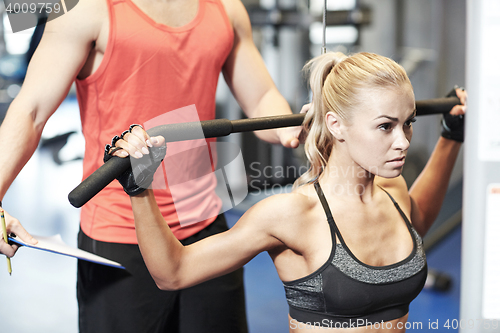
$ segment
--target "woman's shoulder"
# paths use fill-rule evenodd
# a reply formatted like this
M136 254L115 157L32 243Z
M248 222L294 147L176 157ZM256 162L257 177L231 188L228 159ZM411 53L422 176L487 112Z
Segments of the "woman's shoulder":
M302 217L314 208L318 201L313 186L305 185L296 189L289 193L276 194L260 201L254 207L250 208L255 211L267 219L280 220L293 220Z
M278 194L269 197L259 202L247 211L246 216L254 228L266 231L264 232L277 240L286 248L297 250L300 247L298 242L303 235L307 234L310 228L310 221L316 219L317 210L315 209L319 203L319 199L313 197L312 193L305 186L295 190L290 193ZM282 251L283 247L279 247Z

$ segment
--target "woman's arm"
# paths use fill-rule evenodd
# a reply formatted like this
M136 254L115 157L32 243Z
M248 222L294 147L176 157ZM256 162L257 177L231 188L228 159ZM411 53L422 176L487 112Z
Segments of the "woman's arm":
M411 217L413 225L420 235L425 235L432 225L438 215L445 197L452 171L460 149L461 143L441 137L437 143L433 152L425 167L411 187L409 193L411 200Z
M237 224L227 231L204 239L187 246L182 245L173 234L161 214L154 197L152 190L148 190L138 195L131 197L137 236L141 253L151 275L160 289L171 290L182 289L225 274L240 268L259 253L283 244L279 240L271 235L269 231L273 220L264 212L266 204L258 204L247 211Z
M283 224L288 223L298 216L303 216L302 198L298 199L292 194L275 195L260 202L248 210L235 225L228 231L208 237L186 247L176 239L160 212L152 190L148 189L152 182L155 171L160 164L165 152L165 141L163 137L151 137L139 125L133 125L118 138L112 140L112 144L105 148L105 161L109 160L110 156L131 157L137 159L147 159L132 164L147 166L134 169L139 173L134 176L132 168L123 173L118 180L130 197L133 211L137 237L142 256L151 275L160 289L174 290L189 287L235 270L245 264L260 252L271 250L284 244L279 235L283 234Z
M458 118L452 120L452 127L443 125L443 131L442 136L438 141L430 158L425 167L410 189L409 193L411 202L411 214L412 222L416 229L422 236L426 234L434 222L440 210L448 188L449 182L463 139L463 120L457 122ZM455 95L460 98L462 105L455 106L450 112L449 118L454 118L453 116L464 115L466 108L466 93L463 89L455 88Z

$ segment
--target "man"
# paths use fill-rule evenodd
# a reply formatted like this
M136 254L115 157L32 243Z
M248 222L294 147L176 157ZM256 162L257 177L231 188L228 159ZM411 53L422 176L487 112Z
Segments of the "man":
M21 91L10 107L0 131L0 200L36 148L44 125L65 97L75 79L85 140L84 179L102 164L103 147L118 130L133 123L143 124L170 111L194 107L200 120L213 119L215 109L215 92L219 71L223 72L226 81L247 116L254 117L291 113L288 104L276 89L252 40L250 21L240 0L81 0L76 7L66 14L47 23L44 35L32 59ZM241 270L211 281L206 285L173 293L159 291L146 269L139 253L128 196L116 185L112 184L82 208L79 247L122 263L127 268L126 272L85 262L79 262L77 283L81 332L246 332L246 325ZM212 178L208 185L195 183L191 193L185 195L186 207L194 207L192 223L182 225L169 187L156 192L165 219L184 243L190 243L226 228L223 215L217 216L221 201L214 195ZM256 133L262 139L289 147L297 147L298 129L281 129ZM7 229L28 242L36 242L14 217L7 215ZM0 252L12 257L18 247L0 242ZM199 205L189 201L196 195L201 196L203 204Z

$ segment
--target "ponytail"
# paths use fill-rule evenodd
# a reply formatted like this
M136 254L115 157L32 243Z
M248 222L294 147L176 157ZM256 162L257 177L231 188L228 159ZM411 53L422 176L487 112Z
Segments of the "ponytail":
M324 129L324 116L327 112L326 108L323 101L323 94L322 92L326 79L334 67L347 57L341 52L326 53L311 60L304 66L303 70L309 77L309 85L311 89L313 98L311 107L307 113L303 124L304 130L307 135L304 148L307 159L310 163L310 167L308 171L298 178L294 184L295 187L305 184L318 177L326 165L331 153L333 142L333 137L330 132Z

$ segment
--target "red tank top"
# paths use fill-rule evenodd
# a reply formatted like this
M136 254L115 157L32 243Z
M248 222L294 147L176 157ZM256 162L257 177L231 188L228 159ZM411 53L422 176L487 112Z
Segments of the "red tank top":
M108 42L104 56L97 71L85 79L76 81L77 93L80 108L83 133L86 139L85 154L83 165L83 178L87 177L102 164L104 146L115 136L134 123L151 127L169 122L179 122L214 119L215 115L215 96L219 75L233 44L233 31L228 17L220 0L199 0L198 12L195 18L185 26L175 28L156 23L136 6L131 0L107 0L110 25ZM213 171L216 160L215 151L210 151L210 143L215 139L207 139L168 144L166 161L155 177L155 196L161 211L176 236L181 239L191 236L214 221L221 208L221 202L214 192L216 181ZM133 217L129 199L116 179L81 209L81 227L86 234L96 240L123 243L137 243ZM179 170L185 171L183 179L178 180ZM175 192L169 188L168 183L174 183L176 188ZM203 165L195 167L201 159ZM167 165L169 161L175 161L174 165ZM183 182L189 186L177 186Z

